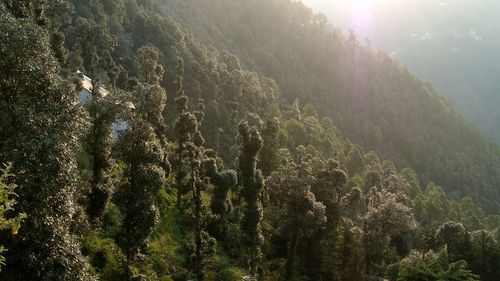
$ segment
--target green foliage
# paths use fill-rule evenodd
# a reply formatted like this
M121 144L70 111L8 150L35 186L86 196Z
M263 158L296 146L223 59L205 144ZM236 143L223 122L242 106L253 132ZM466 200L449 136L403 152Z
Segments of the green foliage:
M436 271L424 257L418 268L449 280L442 272L471 277L460 260L464 260L482 280L497 281L499 276L498 216L488 214L497 209L498 152L479 136L432 90L386 56L361 47L353 34L347 39L298 2L286 0L253 1L131 0L54 1L2 1L0 7L0 162L13 162L16 176L6 181L17 185L17 210L30 214L17 237L0 235L0 242L8 247L5 280L116 280L329 280L358 281L383 277L384 271L396 281L400 272L413 272L403 264L417 258L410 250L437 252L446 247L449 254L447 264ZM79 68L93 78L93 87L104 86L110 94L105 97L94 93L91 104L78 106L74 86L63 78ZM112 137L112 123L125 120L129 126L125 134ZM175 99L168 100L166 93L175 93ZM170 161L174 172L169 178Z
M357 146L353 146L349 152L347 156L347 163L346 167L350 175L353 176L356 174L361 172L364 166L364 160L363 155L361 149Z
M22 222L27 216L26 214L22 213L14 215L12 213L16 204L16 200L14 198L16 195L15 191L16 185L8 182L10 177L14 177L10 172L13 164L7 164L4 168L0 169L0 231L10 230L12 235L17 235L20 228ZM2 266L5 265L5 259L2 254L7 250L0 244L0 272Z
M295 260L300 241L313 237L325 224L327 220L325 207L321 202L317 201L315 195L311 190L311 185L314 184L314 176L312 175L311 164L308 162L302 162L298 165L294 163L292 159L285 158L278 169L268 178L267 184L270 189L274 190L272 200L284 199L282 210L281 225L283 235L289 239L289 244L287 256L287 262L285 266L284 278L291 281L294 277ZM279 206L276 201L272 203Z
M104 238L97 236L88 236L83 239L82 244L84 254L88 256L91 264L94 270L102 280L115 280L119 278L123 279L127 276L123 266L126 261L125 257L113 239L109 238Z
M235 1L225 0L204 3L194 0L173 0L162 5L164 13L181 22L201 40L220 49L236 53L242 65L274 79L280 88L280 98L293 107L289 115L297 121L304 117L295 99L299 98L302 103L313 105L320 116L331 118L344 136L367 151L373 150L383 158L393 161L398 169L409 167L419 174L423 186L433 182L459 197L474 195L473 200L489 212L498 212L500 199L497 189L500 178L500 160L498 147L487 140L459 113L455 110L448 100L438 95L432 87L412 74L402 65L387 54L369 48L357 41L355 34L345 36L335 27L329 24L324 16L318 15L298 1L280 0ZM294 130L294 134L300 137L301 132ZM294 149L299 143L295 143L288 149ZM354 172L347 168L350 175Z
M149 236L154 230L159 220L159 212L155 203L155 198L158 194L165 180L165 173L161 166L162 161L164 160L163 151L151 125L143 120L139 119L131 124L132 128L123 135L118 146L118 148L125 163L125 174L126 180L121 188L118 200L121 210L124 216L121 232L118 243L125 253L127 262L127 276L130 280L133 276L132 267L132 263L147 245Z
M75 102L76 98L75 90L70 83L59 76L59 64L52 54L48 32L30 18L23 20L8 12L3 1L0 6L0 72L1 78L0 113L2 125L0 129L0 162L4 163L11 162L16 164L11 171L17 176L13 181L17 186L18 202L16 210L29 214L15 243L2 239L1 243L8 248L6 265L3 269L2 278L9 280L95 280L89 270L88 263L81 253L75 231L75 224L79 229L85 229L85 221L81 221L77 213L81 211L76 201L78 193L78 177L75 160L79 145L78 141L83 131L85 114ZM15 2L23 6L31 1Z
M399 281L427 281L450 280L469 281L480 280L478 276L471 273L471 271L467 269L467 263L464 261L450 262L447 251L443 250L436 255L431 253L424 255L418 253L414 253L405 259L395 267L390 270L392 274L390 280Z
M236 281L243 280L244 277L246 273L240 269L238 268L226 268L217 273L215 280L222 281Z
M374 188L369 193L368 198L367 211L363 219L364 222L363 227L366 253L365 262L365 269L367 274L380 274L380 266L384 264L388 250L394 240L399 236L412 233L417 228L417 224L409 207L404 204L408 201L405 195L400 193L391 193L386 190L378 191Z
M85 149L90 159L89 169L92 176L92 180L90 184L90 192L87 199L93 203L88 205L87 212L91 221L99 223L102 219L105 213L113 192L113 184L111 176L113 167L113 161L111 156L112 144L112 123L115 119L120 108L115 105L115 101L109 96L102 96L97 89L92 91L92 99L86 107L89 113L91 125L84 141ZM93 88L99 88L98 84L94 84Z
M264 176L269 176L271 172L275 170L279 166L278 157L279 144L278 139L278 134L280 130L280 119L277 117L272 117L266 121L265 127L263 130L262 135L264 143L262 150L260 152L260 158L261 160L260 165Z
M216 165L215 159L209 159L204 162L206 176L210 177L210 181L215 187L210 204L211 211L214 216L211 226L211 234L222 242L227 235L228 222L227 217L231 211L232 205L228 197L229 192L237 182L237 176L235 170L226 170L220 171Z
M261 223L263 212L261 201L261 195L264 185L264 180L261 171L257 169L257 161L256 157L263 146L263 140L256 126L250 126L248 120L244 120L238 125L239 135L241 142L241 152L239 158L238 166L240 178L241 190L241 194L246 203L243 212L243 217L241 223L241 229L243 236L244 245L248 249L249 257L250 276L256 276L258 264L261 258L261 254L260 250L262 242Z

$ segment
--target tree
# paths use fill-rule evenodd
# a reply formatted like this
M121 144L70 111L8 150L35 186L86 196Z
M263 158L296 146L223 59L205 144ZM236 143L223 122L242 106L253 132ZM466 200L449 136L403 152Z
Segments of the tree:
M12 164L7 164L4 168L0 169L0 231L10 230L12 235L17 235L19 230L21 226L21 222L26 218L26 214L23 213L14 215L14 206L16 205L16 201L13 197L17 196L15 192L16 185L8 182L10 178L14 176L10 173L11 167L12 169ZM0 272L2 266L5 265L5 259L2 254L7 250L0 244Z
M184 94L183 87L183 75L184 69L182 60L179 60L177 67L177 78L176 82L177 92L177 96L175 100L177 107L177 118L175 122L175 129L177 144L175 159L177 195L177 208L182 212L182 197L183 193L188 192L183 182L186 175L186 146L188 142L190 142L197 129L198 124L195 115L188 111L188 97Z
M91 167L90 191L88 195L87 213L91 221L99 224L104 216L113 192L113 185L111 177L111 171L113 167L113 160L111 155L113 143L112 138L112 124L118 113L120 107L115 104L117 100L109 95L102 95L100 87L95 78L91 92L92 98L86 106L90 117L91 124L84 141L85 148L90 157Z
M44 23L44 11L46 3L44 1L36 0L38 1L21 0L19 1L3 1L5 6L12 14L14 16L18 18L28 18L34 22L41 25Z
M313 117L317 119L318 117L318 116L317 112L315 108L312 104L309 103L305 105L303 109L303 115L306 117Z
M205 276L205 265L210 256L210 252L204 251L207 247L207 243L210 238L204 230L206 223L203 213L204 208L202 198L202 192L206 187L206 183L201 177L201 166L204 159L204 147L203 149L204 140L199 129L204 117L204 108L203 100L200 99L198 105L198 110L193 113L196 119L195 131L193 137L193 142L188 143L187 148L188 156L188 160L190 164L190 188L192 193L194 204L195 226L194 228L195 250L194 270L198 281L203 281Z
M163 123L163 113L166 101L166 92L159 84L162 78L162 67L157 64L158 54L155 49L148 47L143 47L138 50L139 76L139 83L135 88L134 97L137 107L135 114L130 123L130 128L119 140L118 149L125 165L125 177L127 181L122 187L120 197L120 204L124 214L124 220L122 228L122 238L120 243L126 254L128 279L134 278L130 268L134 260L147 244L149 235L154 231L159 219L159 213L155 201L164 182L170 171L169 165L164 148L167 142Z
M417 228L417 224L409 207L404 204L407 200L405 194L399 194L391 193L385 190L378 191L372 189L368 197L368 202L367 211L363 219L363 227L366 253L365 260L365 273L368 275L374 275L381 274L380 270L384 268L387 256L386 253L390 245L392 240L398 236L410 233Z
M498 243L491 232L484 230L473 231L471 235L472 250L467 260L469 266L472 271L480 275L482 281L495 281L500 275L500 269L498 265L500 261L500 251Z
M322 202L325 206L325 213L327 220L325 227L320 229L307 239L306 255L305 259L307 264L306 268L309 277L313 280L321 280L321 271L326 272L327 277L334 275L336 258L335 253L329 250L336 248L337 232L341 217L341 207L340 196L342 187L347 183L347 173L339 168L339 163L333 159L329 159L323 168L317 173L313 183L312 182L311 190L314 194L317 201Z
M108 180L108 175L112 167L113 162L111 158L112 136L112 123L118 118L129 115L131 109L125 106L125 98L121 95L122 91L117 90L115 86L121 69L116 64L112 58L110 52L106 50L92 65L89 71L92 79L90 88L84 89L81 84L79 90L89 91L91 95L91 99L83 104L90 116L91 125L84 141L86 151L92 158L92 171L93 175L92 188L92 193L109 193L105 196L110 198L111 190ZM97 189L97 185L102 185L98 188Z
M17 210L29 214L17 239L13 241L1 241L9 250L6 263L1 276L6 280L95 280L90 272L88 263L81 254L78 240L74 233L75 225L81 227L85 223L76 220L79 207L75 201L78 184L75 153L79 150L78 140L82 134L85 122L83 118L84 114L76 103L76 92L71 83L62 79L59 75L59 65L51 53L49 38L44 30L30 19L22 20L14 18L6 8L3 1L0 5L0 68L0 113L2 125L0 127L0 162L6 163L11 162L16 163L12 170L16 177L13 181L17 186L18 201Z
M75 22L74 33L75 41L70 43L74 44L73 49L79 49L83 62L84 69L92 76L94 76L94 68L98 61L101 50L109 50L114 44L113 39L108 29L92 20L86 18L78 17Z
M312 237L317 231L323 227L326 222L325 206L320 202L316 200L314 193L311 192L311 186L314 180L309 162L301 162L300 165L295 164L291 158L285 158L277 170L273 172L268 180L268 185L269 189L281 189L284 194L284 211L282 215L282 233L289 238L289 242L287 260L285 267L284 280L293 280L294 276L295 261L297 250L301 241L307 241L306 239Z
M133 121L131 125L132 129L124 133L119 141L118 148L125 165L125 174L126 182L120 187L119 204L125 217L124 218L119 243L126 255L127 263L127 272L129 281L133 279L132 268L132 264L134 260L147 244L149 235L154 231L159 219L159 213L155 203L155 199L164 183L166 175L162 165L164 158L164 152L160 143L151 125L140 118Z
M478 276L473 274L470 270L467 269L467 263L462 260L455 262L450 261L446 250L443 250L436 255L432 253L423 254L414 252L403 260L398 264L389 267L389 275L391 281L436 281L445 280L468 281L476 281L480 280Z
M261 257L260 248L262 243L261 224L263 213L262 205L260 201L262 190L264 185L264 181L260 170L257 169L257 156L263 145L263 140L255 126L250 126L247 120L243 120L238 126L241 143L239 162L238 166L239 170L241 189L241 194L245 202L243 218L241 222L241 230L244 236L243 241L249 253L249 258L250 276L257 276L257 268Z
M355 226L351 221L347 220L340 226L339 240L337 244L337 249L338 256L337 265L338 278L342 281L359 281L363 280L363 259L366 249L364 248L363 237L363 232L360 228ZM328 276L333 280L334 276Z
M263 147L259 155L261 160L260 165L264 176L269 176L271 172L277 168L279 164L278 155L279 146L277 138L278 133L280 129L280 122L279 118L275 117L274 118L267 120L262 134L264 143Z
M374 187L379 189L382 188L382 178L381 174L377 171L375 171L371 170L366 173L364 181L365 185L364 187L364 191L367 192L371 190Z
M357 173L359 173L363 171L365 166L364 161L363 155L360 147L354 145L349 152L347 158L347 162L346 166L347 170L348 171L350 176L354 176Z
M296 98L293 103L291 108L290 115L293 118L298 121L300 121L302 118L302 114L300 110L300 102L298 98Z
M441 244L446 246L448 254L449 254L452 260L467 259L467 255L471 250L471 243L470 234L463 224L456 222L452 221L448 221L437 228L435 235L435 240Z
M229 190L237 183L237 176L235 170L219 170L215 159L211 158L205 161L205 173L210 178L210 182L214 185L215 189L212 195L210 206L211 212L215 217L211 233L221 241L226 237L227 225L227 216L231 208L231 202L227 198Z
M167 100L167 95L165 89L161 87L160 83L163 79L164 73L165 72L163 67L159 62L159 51L155 48L147 46L143 46L137 50L137 62L139 66L139 72L138 77L139 83L135 90L137 92L138 106L137 110L144 120L148 121L153 127L157 136L160 140L163 146L165 146L167 142L166 137L166 128L163 116Z

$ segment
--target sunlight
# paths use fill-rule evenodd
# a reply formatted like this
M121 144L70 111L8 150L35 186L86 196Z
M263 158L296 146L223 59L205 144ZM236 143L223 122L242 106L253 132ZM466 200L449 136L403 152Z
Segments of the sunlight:
M344 1L348 3L343 4L349 6L350 24L352 28L357 29L364 29L370 26L373 22L374 10L377 4L381 4L382 0L355 0L353 1Z
M333 11L337 15L336 19L343 21L351 28L358 31L363 31L370 28L374 23L375 10L386 4L390 1L388 0L302 0L303 3L307 5L315 8L319 11Z

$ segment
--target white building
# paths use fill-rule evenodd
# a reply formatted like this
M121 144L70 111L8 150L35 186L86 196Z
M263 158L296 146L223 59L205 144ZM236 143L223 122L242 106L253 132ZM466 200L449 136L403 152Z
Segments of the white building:
M78 94L78 98L80 103L84 105L89 103L92 98L94 85L92 79L87 76L83 73L81 71L77 70L75 74L77 75L81 83L82 88ZM98 88L97 92L101 97L105 97L109 95L109 93L105 88L104 86L97 86Z
M110 95L110 92L102 85L94 85L92 79L87 76L83 73L77 69L76 74L80 81L81 85L81 89L78 93L78 101L81 105L86 106L92 99L94 94L93 88L98 86L97 94L103 97ZM112 123L112 136L115 140L117 138L130 128L129 122L125 120L117 119ZM124 104L126 108L130 109L131 111L135 110L135 105L131 102L125 102Z

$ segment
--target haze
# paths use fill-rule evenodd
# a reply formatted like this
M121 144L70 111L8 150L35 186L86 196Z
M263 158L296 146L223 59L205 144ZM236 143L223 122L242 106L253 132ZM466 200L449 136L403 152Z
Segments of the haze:
M497 19L500 6L499 1L443 0L361 0L350 1L304 0L303 2L318 12L326 14L331 22L345 30L351 29L355 31L360 41L364 42L365 37L370 39L372 47L382 49L408 66L411 71L430 83L443 94L451 98L460 111L486 134L498 142L500 141L500 87L496 81L500 68L499 52L500 48L500 24Z

